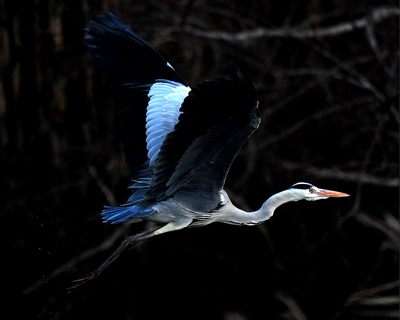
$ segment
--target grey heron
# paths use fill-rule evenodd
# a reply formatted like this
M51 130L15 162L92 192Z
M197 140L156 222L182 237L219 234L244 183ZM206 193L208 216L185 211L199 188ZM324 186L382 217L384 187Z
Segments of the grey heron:
M249 78L240 72L230 77L203 82L191 89L164 58L113 14L109 13L106 17L98 16L101 23L90 21L94 29L85 29L88 34L85 38L95 62L105 75L120 107L119 116L122 133L123 150L125 154L132 180L129 188L133 191L126 204L119 206L106 206L102 212L102 219L113 224L125 222L152 221L157 227L126 238L115 252L97 269L87 277L77 281L76 287L87 281L96 277L128 248L143 240L154 236L192 226L204 226L214 222L249 226L262 223L270 218L277 207L290 201L323 199L349 196L344 193L322 189L305 182L296 183L289 188L272 196L256 212L246 212L234 206L223 189L226 177L232 162L243 144L259 125L260 119L257 94Z

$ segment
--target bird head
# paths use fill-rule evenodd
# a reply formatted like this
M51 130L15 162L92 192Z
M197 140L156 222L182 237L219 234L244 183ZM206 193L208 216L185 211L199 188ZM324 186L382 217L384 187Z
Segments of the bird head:
M341 197L348 197L349 195L345 193L330 190L322 189L305 182L298 182L288 189L296 195L297 200L303 200L313 201L323 199Z

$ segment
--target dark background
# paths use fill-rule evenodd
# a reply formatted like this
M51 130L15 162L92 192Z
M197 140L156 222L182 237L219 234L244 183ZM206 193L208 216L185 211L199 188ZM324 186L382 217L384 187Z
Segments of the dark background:
M398 204L399 118L398 104L399 74L398 1L294 0L255 1L243 0L119 1L1 0L0 5L0 70L1 212L0 235L3 316L9 305L13 319L213 319L239 320L262 319L398 319L399 288L398 273L399 236ZM254 211L271 195L301 181L352 194L349 198L312 202L289 203L279 208L272 219L257 227L238 227L220 224L185 230L150 239L124 255L99 278L68 294L73 280L84 276L101 264L126 236L142 230L143 225L111 225L102 223L99 215L103 205L123 204L129 195L127 188L130 180L118 136L117 109L104 78L94 65L83 39L87 22L108 11L113 12L166 57L189 85L241 70L251 78L259 94L262 123L235 160L225 187L236 206Z

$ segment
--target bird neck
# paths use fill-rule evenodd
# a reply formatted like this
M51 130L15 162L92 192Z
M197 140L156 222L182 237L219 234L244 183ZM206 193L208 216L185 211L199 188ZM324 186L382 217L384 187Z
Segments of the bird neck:
M262 223L272 217L276 208L283 204L291 201L295 201L300 200L295 196L287 189L272 196L264 202L260 209L256 211L252 212L246 212L236 208L235 212L231 212L229 221L223 221L226 223L244 225L254 225Z
M264 221L270 218L273 214L277 207L288 202L295 201L299 199L288 190L285 190L276 194L275 194L265 201L259 210L255 212L261 217L259 218L263 219L264 217Z

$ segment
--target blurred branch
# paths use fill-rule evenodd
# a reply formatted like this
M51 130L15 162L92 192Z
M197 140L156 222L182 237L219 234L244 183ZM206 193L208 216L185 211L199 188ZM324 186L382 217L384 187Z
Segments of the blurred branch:
M285 305L287 306L290 318L290 319L299 320L307 320L307 317L300 307L298 303L294 300L294 298L283 292L276 292L275 295L276 299L280 301Z
M258 150L262 149L273 143L275 143L283 139L297 131L308 124L310 121L320 120L325 117L344 110L350 108L358 106L364 104L372 103L373 101L372 99L362 98L360 99L355 99L345 104L335 105L331 106L330 108L324 109L311 115L312 116L305 117L300 120L295 124L283 131L278 134L266 139L259 145Z
M391 282L373 287L373 288L366 289L352 294L347 300L346 304L348 305L353 303L363 297L376 295L376 294L399 287L400 282L398 281L400 280L396 280Z
M391 107L390 105L390 111L398 123L400 122L399 119L399 110L397 109L396 108L393 104Z
M113 193L110 189L99 176L97 171L94 166L89 166L89 168L88 169L90 174L95 181L98 186L102 192L105 196L107 200L109 205L113 206L117 206L117 202Z
M384 114L378 122L376 128L375 133L372 139L369 147L366 151L363 161L360 168L359 175L360 177L366 173L368 165L371 161L372 154L378 143L380 139L382 131L385 125L389 118L388 114ZM345 222L345 220L355 214L359 210L361 203L361 189L364 182L360 179L357 180L357 185L356 198L353 207L347 215L343 218Z
M311 29L306 29L302 30L298 27L277 29L264 29L260 28L250 31L244 31L236 33L231 33L219 31L204 31L187 26L185 29L186 32L200 37L211 39L223 40L231 42L245 41L257 39L261 37L287 37L299 39L318 39L330 36L337 36L341 34L351 32L358 29L367 29L367 35L370 45L374 45L371 41L372 29L372 25L392 16L398 16L400 13L400 9L392 7L380 7L373 10L371 14L362 18L348 22L341 23L327 28ZM313 45L312 47L321 54L336 64L341 68L354 77L353 84L368 90L381 102L386 101L385 97L369 80L354 69L341 61L327 50L319 46ZM330 76L338 77L341 79L345 78L341 75L335 74L331 72Z
M369 306L378 305L384 305L399 304L400 300L400 298L397 296L389 296L385 297L373 297L361 299L358 303L358 304L363 305L371 305Z
M375 319L392 318L398 319L399 317L399 311L397 310L371 310L367 309L369 310L358 310L353 312L353 314L363 318Z
M364 225L368 227L371 227L383 233L392 241L397 244L398 244L399 240L399 234L392 230L387 226L387 222L381 221L368 214L359 212L361 213L355 215L355 219L356 219Z
M281 164L284 168L289 170L300 169L310 174L317 176L321 178L325 178L341 180L351 182L359 182L372 185L383 187L399 187L399 178L389 178L379 177L368 174L364 172L348 172L342 171L336 168L332 169L320 168L312 166L308 166L306 167L302 164L286 161Z
M356 292L349 296L345 303L346 309L349 308L349 312L352 314L365 317L387 318L399 318L399 313L398 306L400 299L398 295L382 296L377 295L386 291L392 290L399 287L399 279L391 282L379 285L371 288Z
M359 87L363 88L371 92L380 102L385 102L386 98L369 80L354 68L354 67L347 63L342 61L341 59L321 45L315 44L309 44L314 50L333 63L348 74L353 77L353 82L357 83ZM351 81L347 80L349 82Z
M57 268L49 275L37 281L23 291L24 294L28 294L31 293L50 280L65 272L70 272L80 261L86 260L99 253L103 251L109 250L117 240L123 233L123 226L114 231L107 239L97 246L93 248L87 250L83 252Z
M266 118L271 116L285 107L298 98L307 93L315 89L319 84L318 80L316 78L309 82L296 88L296 92L289 94L279 95L278 99L274 100L268 108L262 108L261 111L262 115L262 119L266 119ZM276 74L279 75L279 72ZM260 130L261 128L257 129Z
M372 153L378 142L380 135L385 123L388 119L388 117L385 113L381 118L376 127L375 134L366 153L363 161L360 167L360 171L354 174L353 178L357 185L357 187L354 204L351 210L344 216L337 221L336 226L324 235L323 239L324 241L338 230L342 225L346 221L351 218L358 213L361 206L361 189L364 182L361 177L370 176L365 173L368 163L370 163ZM339 175L340 171L335 170L335 174L330 177L333 178L338 178L340 175L344 179L350 175L344 174ZM399 184L398 180L393 184ZM316 172L314 171L310 171L311 173Z
M275 74L281 76L281 75L288 76L295 76L310 75L320 77L335 79L340 81L344 81L357 87L370 89L370 85L365 85L365 81L360 81L353 78L348 77L336 70L318 69L303 68L299 68L295 70L276 70L272 72ZM380 97L384 97L381 94ZM382 102L381 98L380 99Z
M332 36L336 36L342 34L365 28L370 25L378 23L386 19L400 14L400 9L393 7L379 7L371 12L371 14L362 18L347 22L340 23L331 27L315 29L308 29L300 30L297 27L280 29L271 29L259 28L249 31L244 31L235 33L231 33L220 31L204 31L189 27L184 27L186 32L197 36L210 39L223 40L231 42L254 40L263 37L288 37L300 39L320 38Z

